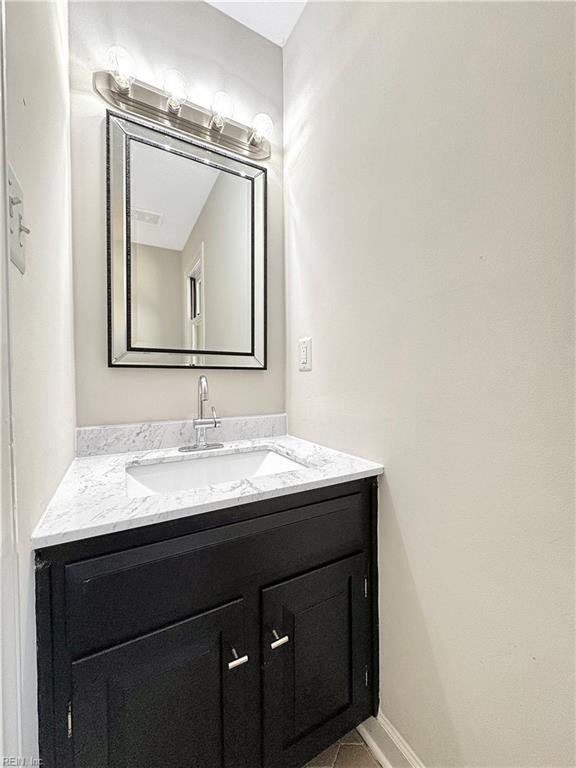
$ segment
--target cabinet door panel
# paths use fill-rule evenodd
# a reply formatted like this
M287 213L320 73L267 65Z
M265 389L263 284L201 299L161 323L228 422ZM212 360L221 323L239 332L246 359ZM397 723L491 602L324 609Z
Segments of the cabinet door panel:
M287 768L300 765L370 714L370 699L366 681L369 645L369 606L364 594L365 555L356 555L263 590L264 655L264 762L267 768Z
M74 765L78 768L156 768L162 764L191 768L248 768L244 747L249 706L246 697L246 664L229 669L228 663L234 659L234 649L239 657L245 653L244 613L242 601L239 600L73 663L73 735Z
M350 667L350 651L351 645L350 628L347 618L349 598L347 590L343 591L295 614L289 614L290 631L297 640L289 664L294 686L294 719L291 738L297 738L350 706L352 699ZM327 637L325 633L327 627L339 629Z

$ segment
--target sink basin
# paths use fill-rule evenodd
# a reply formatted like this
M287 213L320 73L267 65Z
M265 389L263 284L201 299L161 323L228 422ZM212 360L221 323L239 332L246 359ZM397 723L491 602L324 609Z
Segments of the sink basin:
M134 497L188 490L201 487L267 475L271 475L302 468L304 465L273 451L263 450L213 456L199 456L183 460L131 466L126 469L126 489L128 497Z

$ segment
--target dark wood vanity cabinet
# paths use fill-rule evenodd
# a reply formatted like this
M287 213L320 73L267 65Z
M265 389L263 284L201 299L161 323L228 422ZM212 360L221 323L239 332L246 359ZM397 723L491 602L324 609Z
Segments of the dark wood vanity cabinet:
M297 768L377 710L376 480L368 479L38 550L36 559L40 750L45 768L156 768L161 765L190 768Z

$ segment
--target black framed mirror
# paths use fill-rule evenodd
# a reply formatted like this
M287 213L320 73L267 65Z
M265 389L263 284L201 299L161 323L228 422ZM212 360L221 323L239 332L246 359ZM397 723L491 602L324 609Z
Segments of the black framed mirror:
M108 298L109 344L109 366L118 367L239 368L266 369L266 169L147 123L108 112L107 123Z

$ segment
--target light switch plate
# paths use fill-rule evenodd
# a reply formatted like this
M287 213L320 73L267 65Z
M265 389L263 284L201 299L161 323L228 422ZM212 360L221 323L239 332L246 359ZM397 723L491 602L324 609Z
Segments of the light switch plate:
M11 166L8 166L8 192L9 198L8 202L9 214L8 220L9 232L10 256L11 261L23 275L25 273L26 263L25 253L26 239L26 229L24 229L23 193L22 188Z
M311 337L304 337L298 340L299 360L299 371L312 371L312 341Z

